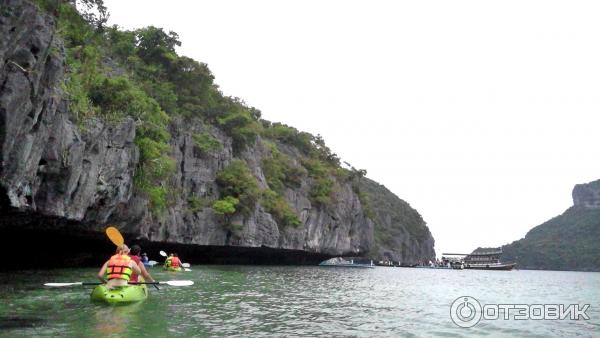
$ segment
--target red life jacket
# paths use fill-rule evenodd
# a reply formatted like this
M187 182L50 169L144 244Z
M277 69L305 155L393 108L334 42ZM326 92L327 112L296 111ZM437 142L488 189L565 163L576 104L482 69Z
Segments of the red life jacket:
M134 272L133 271L130 279L129 282L138 282L138 279L139 275ZM140 257L136 255L132 255L131 257L130 255L131 260L132 260L139 266L141 259Z
M128 281L130 280L133 270L128 266L131 260L130 256L117 254L111 257L108 262L106 274L108 280L115 279L122 279Z
M173 267L180 267L181 263L181 262L178 257L172 257L170 262L170 266Z

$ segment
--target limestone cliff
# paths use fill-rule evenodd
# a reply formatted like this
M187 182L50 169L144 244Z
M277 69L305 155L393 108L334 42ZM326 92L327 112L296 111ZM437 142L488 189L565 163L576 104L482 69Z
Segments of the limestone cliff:
M364 178L360 183L361 190L367 193L369 197L369 210L374 223L374 240L371 254L376 257L381 257L387 260L398 261L402 264L412 265L413 264L427 262L435 257L434 240L421 215L406 202L396 196L384 186L374 181Z
M595 181L585 184L577 184L574 188L572 194L574 206L580 206L589 209L600 209L600 181Z
M310 198L311 177L303 176L296 188L286 187L282 195L301 221L300 227L282 225L259 203L248 213L235 215L231 221L241 227L235 230L225 227L222 220L209 205L191 205L190 199L213 201L219 198L220 188L216 181L217 174L235 158L244 159L261 188L268 186L260 160L271 155L272 150L259 136L252 145L234 153L233 140L219 128L180 117L172 118L169 126L170 138L170 156L175 162L176 171L168 180L172 193L165 212L158 214L151 212L148 199L135 188L134 179L140 156L135 142L137 122L132 117L110 122L93 117L75 124L69 109L69 96L63 85L67 71L62 40L55 30L54 18L39 11L35 5L23 0L0 0L0 211L0 228L25 227L34 231L66 227L73 231L100 233L107 224L114 224L129 236L151 243L157 242L209 246L262 247L297 250L309 253L361 256L374 252L376 257L386 257L410 262L434 257L433 240L422 219L415 225L423 236L414 236L415 231L406 228L406 224L393 218L383 222L396 230L386 235L394 237L379 251L374 251L374 225L350 181L334 177L333 203L327 207L316 205ZM193 134L206 133L223 144L219 149L200 153L194 144ZM277 147L299 166L301 160L298 150L280 142ZM377 219L386 219L385 209L377 209ZM376 198L398 198L389 192Z

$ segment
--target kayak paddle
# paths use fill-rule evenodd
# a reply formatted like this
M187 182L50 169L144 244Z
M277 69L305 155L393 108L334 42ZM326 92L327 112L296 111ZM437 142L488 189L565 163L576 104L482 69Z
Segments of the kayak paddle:
M172 286L189 286L194 285L194 282L190 280L170 280L172 281L152 282L142 282L134 283L135 282L129 283L133 285L138 284L140 284L167 285Z
M190 280L171 280L173 281L151 282L135 282L129 283L130 285L143 284L158 285L181 286L189 286L194 285L194 282ZM45 283L44 286L55 287L78 286L95 285L99 285L104 283L98 282L73 282L71 283Z
M75 286L78 285L99 285L104 283L98 282L73 282L71 283L45 283L44 286L55 287Z
M106 228L106 233L110 240L117 246L123 245L124 243L124 239L119 230L114 227L110 227Z

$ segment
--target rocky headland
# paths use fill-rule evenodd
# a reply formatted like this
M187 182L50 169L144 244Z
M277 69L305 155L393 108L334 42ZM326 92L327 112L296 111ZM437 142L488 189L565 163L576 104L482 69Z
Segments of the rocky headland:
M21 0L0 0L0 224L5 250L17 250L28 243L35 247L30 258L48 263L77 255L95 262L91 253L105 251L108 243L102 232L107 225L115 225L133 242L140 242L152 248L173 246L206 263L311 263L332 256L367 256L377 259L391 259L409 263L432 259L434 241L421 216L405 202L354 168L342 168L334 154L323 144L322 139L286 126L262 120L258 111L230 98L223 97L212 82L212 75L203 75L212 96L204 103L201 92L182 97L183 89L173 91L180 95L171 106L153 87L159 80L145 80L139 71L123 60L112 35L131 33L115 31L96 33L91 23L83 23L87 33L100 35L79 41L71 35L66 6L59 8L61 17L39 4ZM140 43L148 30L137 34L138 44L130 46L142 66L151 64ZM170 52L178 62L189 62L184 68L207 72L204 65L178 55ZM90 53L99 53L93 63L95 79L85 80ZM196 116L185 111L194 109L191 101L204 108ZM116 103L110 100L124 92L133 96ZM108 45L101 53L90 49L94 43ZM185 86L183 80L169 79L174 86ZM245 190L236 189L234 183L241 178ZM157 119L148 113L143 109L155 110ZM139 97L144 105L131 106ZM115 86L120 89L112 96L110 90ZM88 262L72 258L73 264ZM195 89L203 83L193 83Z

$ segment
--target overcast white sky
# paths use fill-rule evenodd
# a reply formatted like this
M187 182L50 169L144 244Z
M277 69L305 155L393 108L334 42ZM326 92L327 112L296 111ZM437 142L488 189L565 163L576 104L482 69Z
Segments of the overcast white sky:
M436 252L469 252L479 246L499 246L523 237L529 229L565 211L572 203L571 192L574 185L600 179L600 114L600 1L306 1L262 1L234 0L197 1L105 0L111 14L110 23L129 29L153 25L178 32L183 44L178 52L208 64L224 94L238 96L262 111L264 118L285 123L324 137L328 145L344 160L368 171L368 177L380 182L419 211L436 239Z

